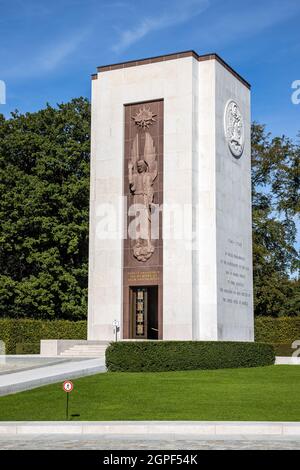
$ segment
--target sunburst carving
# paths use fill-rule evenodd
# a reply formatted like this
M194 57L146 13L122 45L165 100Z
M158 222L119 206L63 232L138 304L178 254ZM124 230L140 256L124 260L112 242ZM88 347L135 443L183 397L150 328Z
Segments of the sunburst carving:
M135 121L136 125L143 129L149 128L149 126L153 124L156 120L155 118L156 114L153 113L150 108L144 105L142 108L140 108L136 115L131 118Z

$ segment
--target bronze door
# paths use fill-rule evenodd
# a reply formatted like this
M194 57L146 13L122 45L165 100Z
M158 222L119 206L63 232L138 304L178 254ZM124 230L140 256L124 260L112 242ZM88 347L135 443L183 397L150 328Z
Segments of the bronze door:
M130 300L131 322L131 337L134 339L158 339L158 303L157 286L149 286L145 287L130 287Z

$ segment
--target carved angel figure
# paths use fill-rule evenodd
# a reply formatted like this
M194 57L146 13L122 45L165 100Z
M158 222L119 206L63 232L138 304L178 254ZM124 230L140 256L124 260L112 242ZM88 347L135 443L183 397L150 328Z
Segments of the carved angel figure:
M145 142L143 158L139 157L139 134L137 134L133 142L131 153L131 159L128 165L129 175L129 186L130 190L133 195L133 205L130 212L139 218L139 223L135 227L135 237L136 242L133 248L133 256L140 261L146 261L151 257L154 251L154 247L151 242L151 209L154 194L153 187L154 182L157 176L157 169L156 152L153 140L149 132L145 132Z

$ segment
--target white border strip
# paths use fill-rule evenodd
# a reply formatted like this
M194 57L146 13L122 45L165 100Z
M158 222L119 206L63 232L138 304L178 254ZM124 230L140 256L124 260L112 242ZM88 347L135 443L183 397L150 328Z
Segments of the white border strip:
M275 365L300 365L300 357L293 357L276 356L275 361Z
M298 436L300 439L300 422L239 422L205 421L201 422L189 421L143 421L139 422L129 421L93 422L58 422L4 422L0 423L0 436L16 435L20 436L37 435L52 435L56 434L75 435L96 435L108 437L116 436L126 438L136 436L140 438L145 437L162 435L166 438L172 438L182 436L186 437L191 436L195 437L212 436L226 436L230 435L265 436L281 437L286 436Z

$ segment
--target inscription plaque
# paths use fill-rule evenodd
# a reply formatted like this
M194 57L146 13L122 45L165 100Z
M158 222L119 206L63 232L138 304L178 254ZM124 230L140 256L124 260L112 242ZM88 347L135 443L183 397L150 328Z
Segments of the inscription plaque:
M132 272L128 273L128 282L130 283L135 282L154 281L158 282L159 280L159 271L148 271L144 272Z
M223 275L223 284L220 288L223 303L248 307L251 295L248 288L249 282L249 277L251 273L250 267L243 254L243 246L241 242L230 239L228 239L228 245L220 261L221 267L221 271Z

